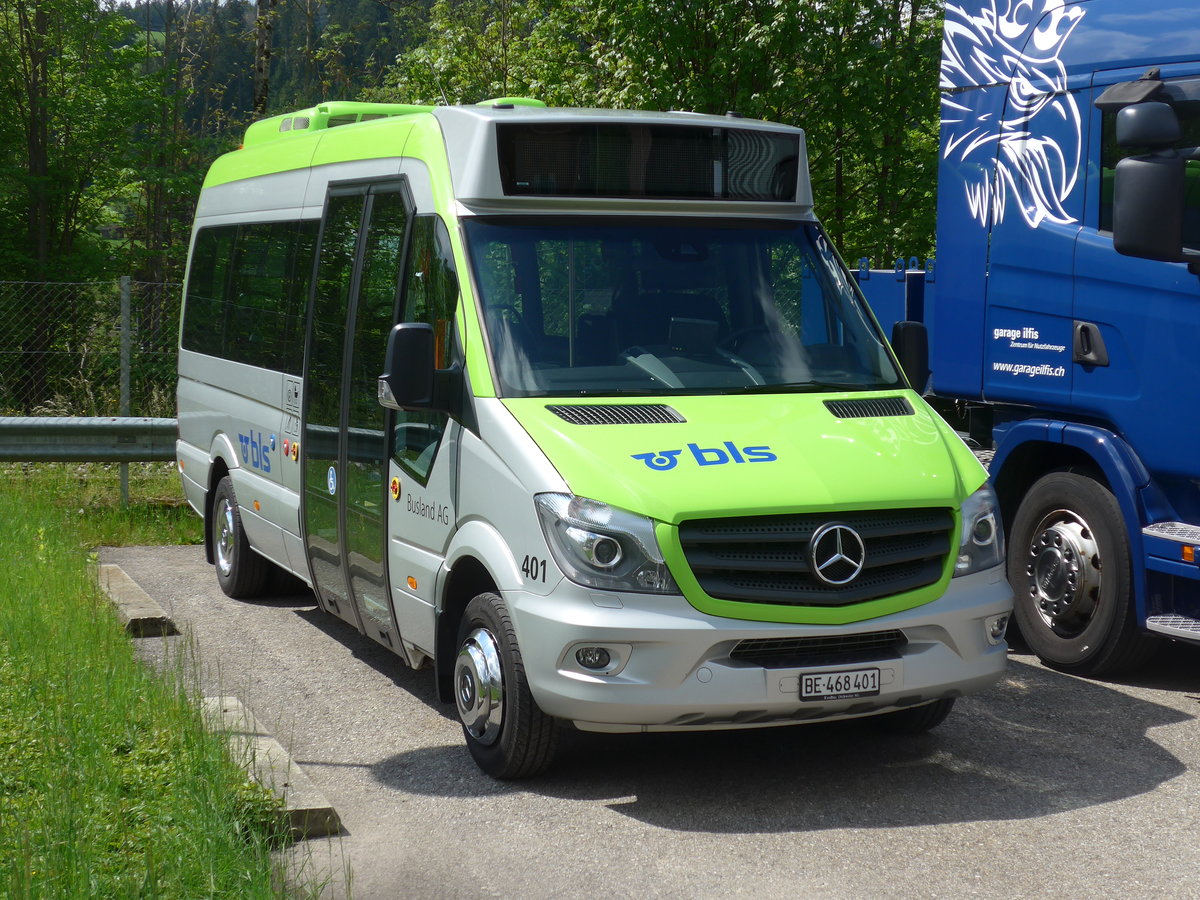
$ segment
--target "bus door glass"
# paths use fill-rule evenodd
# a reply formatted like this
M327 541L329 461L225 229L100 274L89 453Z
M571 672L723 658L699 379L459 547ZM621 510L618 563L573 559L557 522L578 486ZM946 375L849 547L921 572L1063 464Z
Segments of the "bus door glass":
M376 382L382 366L388 332L396 318L397 294L412 204L399 182L330 192L322 234L306 361L306 404L304 428L303 515L306 548L315 589L322 605L386 645L399 649L398 631L391 610L385 560L385 521L388 456L386 411L376 401Z

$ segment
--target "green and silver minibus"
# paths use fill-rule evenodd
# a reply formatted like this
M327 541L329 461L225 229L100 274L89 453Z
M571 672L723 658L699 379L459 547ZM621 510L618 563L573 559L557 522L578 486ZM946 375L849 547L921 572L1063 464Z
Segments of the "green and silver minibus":
M241 599L262 593L281 569L310 584L318 604L417 667L430 666L442 700L455 703L469 751L482 769L501 779L532 775L550 763L559 729L634 732L748 728L871 716L890 729L919 732L940 723L957 697L989 686L1003 673L1010 603L997 507L983 468L904 375L921 369L922 333L911 330L898 360L814 215L802 130L728 115L561 109L507 97L472 107L329 103L251 124L242 147L213 163L200 194L189 256L179 358L178 463L187 500L206 521L206 551L225 594Z

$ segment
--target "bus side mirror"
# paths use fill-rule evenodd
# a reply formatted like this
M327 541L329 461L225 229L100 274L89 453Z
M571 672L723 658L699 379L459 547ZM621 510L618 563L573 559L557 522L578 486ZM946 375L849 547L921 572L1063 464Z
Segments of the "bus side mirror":
M897 321L893 327L891 343L903 370L913 389L919 393L924 393L930 377L928 332L924 323L913 321Z
M401 323L394 326L388 338L384 371L378 378L378 400L382 406L396 410L429 409L433 405L434 385L435 345L433 326L426 323Z

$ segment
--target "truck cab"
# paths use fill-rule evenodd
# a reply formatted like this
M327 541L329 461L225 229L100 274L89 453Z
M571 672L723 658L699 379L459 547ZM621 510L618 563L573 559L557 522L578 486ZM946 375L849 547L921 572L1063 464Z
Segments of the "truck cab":
M938 201L937 266L925 276L924 319L929 329L934 401L986 452L1008 530L1008 574L1016 595L1015 618L1026 641L1046 662L1069 671L1098 674L1132 667L1154 650L1150 635L1200 641L1200 462L1194 450L1200 438L1200 420L1188 413L1185 387L1196 372L1195 340L1200 324L1200 280L1195 262L1200 243L1200 52L1179 4L1154 0L1133 7L1117 0L1048 0L1026 5L976 0L947 6L941 70L942 106Z

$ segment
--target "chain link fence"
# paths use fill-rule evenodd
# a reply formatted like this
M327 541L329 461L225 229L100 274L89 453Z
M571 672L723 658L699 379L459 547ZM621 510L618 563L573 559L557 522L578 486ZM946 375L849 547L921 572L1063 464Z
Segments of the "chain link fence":
M117 281L90 283L58 283L0 282L0 416L40 415L57 416L174 416L180 285L137 282L124 278ZM128 409L122 409L123 381L127 379Z

